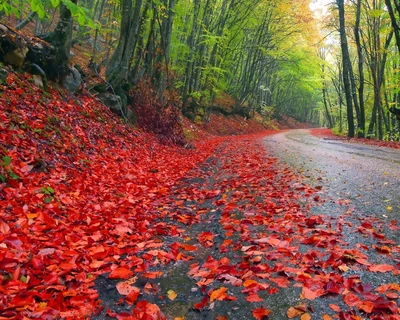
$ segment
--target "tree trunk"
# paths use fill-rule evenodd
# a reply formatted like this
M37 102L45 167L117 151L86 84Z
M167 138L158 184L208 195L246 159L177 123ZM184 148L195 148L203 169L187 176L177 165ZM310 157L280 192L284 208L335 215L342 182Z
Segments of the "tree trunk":
M338 6L339 12L339 16L340 28L339 26L342 55L343 65L343 79L346 99L347 111L348 133L348 138L353 138L355 134L354 121L352 101L352 93L350 79L350 71L351 65L346 34L345 17L344 0L336 0Z
M28 16L27 18L26 18L15 26L16 31L17 30L20 30L30 23L37 15L37 13L35 12L31 12Z
M161 51L158 55L156 60L156 64L158 67L155 78L156 80L156 87L158 95L163 100L163 95L169 76L169 61L171 41L172 29L176 0L167 0L165 4L168 12L166 17L164 17L160 26L161 44ZM165 64L165 69L164 69L162 65L163 60Z
M357 135L360 139L365 137L365 117L364 94L364 60L360 37L360 28L361 4L361 0L357 0L356 21L354 31L357 49L358 59L359 86L358 88L359 108L360 111L358 115L358 122Z
M391 23L395 37L396 41L397 48L400 55L400 28L398 22L399 17L396 17L396 14L393 8L391 0L385 0L385 2L391 21ZM400 12L397 12L397 16L398 14L399 16Z
M55 78L62 79L65 75L69 74L70 70L68 62L70 55L71 44L73 27L73 22L72 15L69 9L61 2L60 5L60 16L57 24L54 30L50 33L41 38L54 46L56 50L56 66L49 76L51 78ZM77 4L78 0L71 0L72 3Z
M122 14L120 34L119 41L116 49L106 69L106 78L112 87L119 88L127 82L130 66L130 62L136 45L140 22L140 15L142 4L142 0L136 0L134 8L132 10L132 0L122 0Z
M196 40L198 32L198 20L200 5L200 0L194 0L193 7L194 10L193 15L192 29L189 38L188 37L189 55L187 61L185 72L185 82L182 93L183 97L183 105L185 109L187 103L190 92L190 85L193 80L193 72L194 57Z

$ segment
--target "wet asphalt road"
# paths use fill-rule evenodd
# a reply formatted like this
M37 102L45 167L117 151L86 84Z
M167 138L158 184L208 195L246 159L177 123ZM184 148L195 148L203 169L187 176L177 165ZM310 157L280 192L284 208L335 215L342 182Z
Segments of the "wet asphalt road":
M320 247L315 244L297 243L299 262L304 255L322 251L325 260L339 247L350 250L356 249L366 255L368 263L398 265L400 260L399 247L400 231L397 227L388 228L396 220L399 227L400 209L399 193L400 179L400 150L350 143L345 140L326 140L310 135L309 130L293 130L264 137L263 144L267 157L277 158L273 171L284 173L287 167L300 179L293 182L293 186L306 184L319 191L311 197L299 197L305 215L315 215L323 217L323 223L309 230L322 238L333 233L338 240ZM195 260L187 262L181 261L164 266L160 265L155 266L164 274L161 278L135 284L141 289L146 282L153 283L164 296L171 289L178 293L178 298L172 302L167 299L160 300L157 295L144 294L142 298L158 305L168 319L183 318L189 320L209 320L220 319L249 320L253 319L252 310L257 307L264 306L273 311L268 319L287 319L287 313L290 307L305 303L313 319L322 319L326 313L337 319L337 314L330 309L329 304L337 304L341 310L352 310L363 319L370 319L365 313L355 310L344 303L342 294L327 294L314 300L307 300L300 297L301 288L296 281L289 277L291 284L287 287L282 287L274 294L259 291L262 302L250 303L245 301L241 286L237 287L215 280L206 289L217 288L222 285L228 287L230 294L238 298L236 301L219 301L214 305L205 307L201 312L194 310L193 304L199 302L205 294L196 285L196 280L188 276L189 264L195 262L204 263L210 256L217 260L227 256L233 265L243 263L240 248L226 252L220 252L220 246L225 234L219 221L222 209L215 207L214 201L221 198L220 194L201 203L184 194L181 190L221 189L226 181L223 174L227 170L218 158L218 154L223 150L224 145L190 178L184 179L176 187L176 193L172 198L185 199L179 207L173 208L174 201L171 202L171 214L204 211L201 219L189 227L178 225L185 230L186 239L193 239L188 243L196 245L196 236L203 231L209 231L222 237L216 238L214 247L204 248L200 245L195 254ZM349 266L348 270L341 272L342 277L355 279L367 287L376 288L383 284L400 283L400 277L390 272L368 272L367 267L355 262L351 257L340 257L341 261ZM130 310L132 306L117 302L121 297L116 291L114 283L105 275L96 280L96 288L105 307L102 313L92 319L112 319L105 315L108 308L121 313ZM337 268L333 269L329 266L321 268L321 264L317 261L306 270L314 277L338 272ZM387 244L395 251L389 255L381 254L374 248ZM266 182L279 183L279 174L275 176L265 176ZM370 224L375 233L364 232L362 227L364 223ZM185 241L181 239L163 237L168 251L168 243L176 241ZM264 233L273 234L277 232L265 226ZM258 190L249 188L249 195L258 194ZM271 272L271 277L282 276L280 272ZM396 303L400 306L400 298L395 298ZM271 264L282 263L274 260ZM240 234L231 236L240 238ZM374 237L376 231L379 237ZM316 194L319 200L315 201Z
M295 170L303 173L311 183L317 179L322 178L319 183L323 185L323 190L329 194L332 198L350 200L354 206L354 214L362 216L373 216L385 220L399 220L400 216L400 150L348 142L347 140L330 140L312 136L308 130L293 130L266 137L264 142L269 154L278 158Z

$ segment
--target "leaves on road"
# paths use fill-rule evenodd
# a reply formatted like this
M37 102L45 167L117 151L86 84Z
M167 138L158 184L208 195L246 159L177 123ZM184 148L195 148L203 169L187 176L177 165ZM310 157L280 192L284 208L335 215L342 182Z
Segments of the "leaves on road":
M102 303L93 283L103 273L129 311L104 310L104 314L117 319L167 319L161 310L165 303L178 303L182 293L175 286L163 287L157 283L170 275L164 272L167 267L179 263L188 267L188 273L180 276L189 278L197 293L192 307L200 312L212 312L221 319L229 316L225 305L244 303L247 314L257 319L273 318L276 308L283 308L287 318L313 319L313 304L322 302L326 305L324 319L387 319L398 319L400 250L397 242L386 238L385 229L399 231L396 221L385 222L372 217L353 217L351 202L347 199L329 199L338 209L333 216L317 210L325 202L324 187L319 179L314 187L304 183L304 178L265 153L260 135L210 139L196 143L196 150L160 144L154 137L123 125L103 107L86 96L79 102L51 90L48 95L28 89L17 94L17 79L10 77L10 87L4 88L0 100L2 179L0 185L0 282L0 318L51 318L84 319L102 311ZM291 294L293 306L270 305L271 296ZM382 282L377 286L372 285L359 274L371 274ZM348 232L359 238L361 243L350 245L346 240ZM36 101L34 106L24 101Z

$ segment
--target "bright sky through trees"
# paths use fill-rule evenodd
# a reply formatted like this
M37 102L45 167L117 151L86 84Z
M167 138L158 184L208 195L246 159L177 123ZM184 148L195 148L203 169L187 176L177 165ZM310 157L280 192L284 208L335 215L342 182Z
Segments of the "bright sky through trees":
M322 15L326 15L327 13L329 4L332 3L332 0L315 0L310 3L310 9L314 12L317 17Z

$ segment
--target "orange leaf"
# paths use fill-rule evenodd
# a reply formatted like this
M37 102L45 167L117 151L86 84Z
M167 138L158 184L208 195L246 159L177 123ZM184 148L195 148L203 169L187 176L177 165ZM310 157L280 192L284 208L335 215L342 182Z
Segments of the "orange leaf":
M163 273L159 271L157 272L147 272L143 274L143 277L145 277L149 279L155 279L161 276L162 274Z
M100 260L93 260L90 264L89 266L92 268L96 269L101 267L104 263L104 261Z
M398 293L394 292L388 292L384 295L388 298L391 299L398 299L399 297Z
M251 294L248 296L244 298L249 302L261 302L264 300L261 298L256 294Z
M303 287L302 292L303 299L304 298L309 300L313 300L320 296L324 294L324 290L320 289L318 289L315 291L313 291L306 287Z
M293 307L290 307L287 312L287 317L290 319L294 318L304 313L304 311L297 309Z
M332 310L336 312L340 312L341 310L339 306L335 304L329 304L329 306Z
M300 319L303 320L311 320L311 316L307 313L306 313L302 315Z
M216 300L224 300L224 299L227 295L227 289L226 287L222 287L218 289L213 291L210 296L210 302L212 302Z
M133 274L133 273L130 269L121 267L120 268L116 268L116 269L112 271L108 277L108 278L113 279L126 279L132 276Z
M373 311L374 307L374 303L370 301L364 301L358 305L357 306L358 309L361 310L362 310L367 313L371 313Z
M386 264L381 264L377 265L372 265L368 267L368 270L372 272L379 272L383 273L384 272L394 271L397 269L394 266Z
M129 295L129 293L139 288L137 288L131 285L130 285L129 281L125 281L127 282L119 282L116 286L117 291L122 295Z
M180 244L178 245L186 251L196 251L198 250L197 246L188 244Z
M174 301L176 299L177 295L177 293L173 290L168 290L167 292L168 298L172 301Z
M243 284L243 286L247 288L248 287L254 284L258 284L257 283L255 280L250 279L246 279Z
M332 320L332 317L328 316L330 315L324 314L323 316L323 320Z

